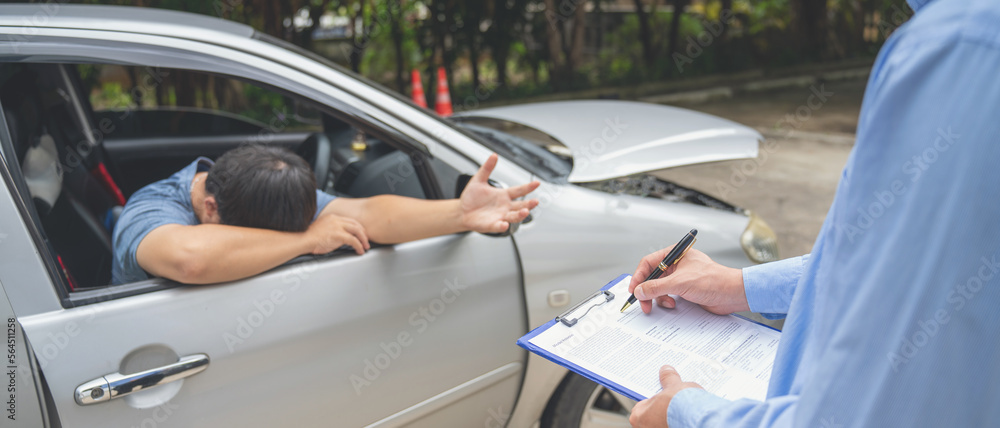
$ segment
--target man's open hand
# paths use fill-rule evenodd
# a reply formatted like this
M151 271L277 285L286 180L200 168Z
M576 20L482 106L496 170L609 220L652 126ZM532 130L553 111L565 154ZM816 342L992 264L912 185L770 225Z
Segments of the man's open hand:
M663 366L660 370L660 379L662 391L647 399L639 402L633 407L629 421L634 428L667 427L667 412L671 401L676 394L683 389L690 388L703 388L694 382L683 382L680 376L672 366Z
M507 189L499 189L491 186L488 180L498 161L498 154L492 154L472 178L460 196L460 208L463 226L469 230L484 233L504 233L511 224L524 220L528 215L530 210L538 205L538 199L522 201L514 200L528 194L534 190L541 184L537 181Z
M327 254L345 245L351 246L359 254L363 254L370 246L365 229L357 220L332 214L322 214L310 225L305 234L310 243L312 254Z
M669 247L648 255L643 258L632 277L629 289L640 302L643 312L650 313L654 299L663 307L674 308L677 302L667 294L677 295L688 301L698 304L712 313L723 314L749 310L748 304L743 284L742 271L718 264L702 252L691 248L679 262L669 267L663 276L658 279L641 283L673 247Z

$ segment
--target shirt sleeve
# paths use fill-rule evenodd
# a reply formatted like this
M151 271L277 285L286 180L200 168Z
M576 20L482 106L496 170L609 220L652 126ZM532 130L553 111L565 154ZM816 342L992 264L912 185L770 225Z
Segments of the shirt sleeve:
M804 271L810 255L806 255L749 267L742 269L745 292L750 309L769 319L782 319L788 311L796 286Z
M784 396L771 398L764 402L747 399L732 401L724 399L699 388L686 388L677 393L670 402L667 413L668 426L672 428L691 427L733 427L738 426L771 427L793 427L793 416L799 400L797 396Z
M113 235L113 259L112 280L113 284L120 284L148 279L149 275L142 269L137 260L136 255L138 246L148 233L161 226L168 224L176 224L187 225L193 224L193 213L180 202L164 194L153 189L144 189L134 195L129 201L116 224Z
M317 197L316 212L313 218L314 221L325 207L332 201L337 197L317 189L316 193Z

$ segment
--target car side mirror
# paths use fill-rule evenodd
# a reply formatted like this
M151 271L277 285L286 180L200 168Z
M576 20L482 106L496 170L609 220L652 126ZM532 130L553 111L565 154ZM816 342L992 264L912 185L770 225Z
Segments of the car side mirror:
M455 185L454 198L459 198L464 190L466 188L472 177L471 175L467 174L462 174L458 176Z
M454 198L459 198L473 176L466 174L460 174L456 181ZM528 217L520 223L511 224L507 231L500 233L485 233L484 235L496 237L503 237L511 235L517 231L521 223L525 223L531 221L531 214L529 213ZM492 179L487 180L493 187L502 188L499 182Z

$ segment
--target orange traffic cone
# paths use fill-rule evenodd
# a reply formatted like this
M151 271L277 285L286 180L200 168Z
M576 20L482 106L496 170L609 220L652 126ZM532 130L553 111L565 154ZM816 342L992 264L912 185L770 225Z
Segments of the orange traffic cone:
M438 78L436 102L435 109L438 114L442 116L449 116L453 114L452 104L448 88L446 73L444 67L438 67Z
M427 109L426 98L422 85L421 75L417 69L413 69L411 75L412 97L413 102L419 106Z

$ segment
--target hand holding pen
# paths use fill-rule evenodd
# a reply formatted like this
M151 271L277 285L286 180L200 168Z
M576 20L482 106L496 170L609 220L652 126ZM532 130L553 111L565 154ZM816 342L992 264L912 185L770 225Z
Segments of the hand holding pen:
M680 297L687 301L694 303L715 314L726 314L749 310L743 286L742 270L721 265L715 262L703 252L693 248L689 249L686 254L667 269L663 275L655 279L643 280L656 271L662 261L677 245L649 254L642 259L633 276L629 289L641 304L643 312L650 313L654 301L665 308L674 308L677 302L671 295Z
M649 274L643 282L647 282L658 278L666 272L670 267L678 262L690 249L696 240L697 233L697 229L693 229L682 237L680 241L673 247L656 267ZM637 296L633 293L621 309L622 313L637 300ZM631 283L629 289L635 290ZM633 283L635 277L633 275Z

